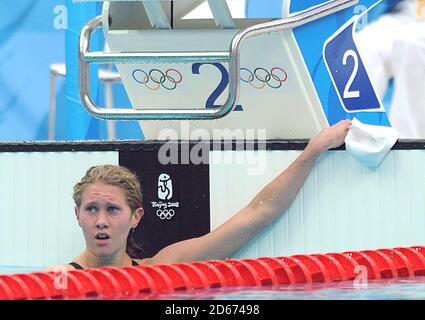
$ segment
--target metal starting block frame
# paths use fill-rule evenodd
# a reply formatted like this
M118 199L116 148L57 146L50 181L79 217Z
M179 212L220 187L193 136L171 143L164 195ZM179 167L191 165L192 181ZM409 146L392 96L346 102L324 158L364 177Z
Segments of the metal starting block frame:
M89 48L92 37L95 31L114 21L114 17L109 14L109 7L111 3L105 2L103 16L99 16L88 22L83 28L80 35L79 52L79 84L81 101L83 105L92 116L107 120L209 120L222 118L234 110L240 94L240 56L242 44L249 38L295 28L329 15L357 4L359 0L332 0L306 10L284 18L247 26L237 31L230 42L228 51L166 51L126 52L122 51L102 52L91 52ZM139 106L135 109L114 108L110 109L103 108L96 105L90 95L90 64L108 64L110 63L125 64L191 63L228 63L229 81L229 89L227 98L225 103L216 108L192 109L183 108L150 109ZM166 11L160 1L144 0L139 0L143 5L150 25L160 31L173 29ZM238 27L232 18L225 0L208 0L215 22L219 29L234 29ZM190 5L203 2L198 0L186 1Z

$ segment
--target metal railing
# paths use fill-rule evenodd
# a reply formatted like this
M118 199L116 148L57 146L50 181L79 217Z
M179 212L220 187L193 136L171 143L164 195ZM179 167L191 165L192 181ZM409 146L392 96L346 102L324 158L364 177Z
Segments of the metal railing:
M66 65L63 63L59 63L50 65L50 96L49 109L48 132L48 140L55 140L55 136L56 108L56 82L59 77L66 77ZM114 102L112 85L115 83L122 83L119 73L111 71L111 70L107 68L105 69L99 69L98 75L99 81L105 84L105 108L108 110L112 109ZM115 125L113 121L107 121L107 136L108 140L116 140L116 132Z
M240 88L240 50L243 43L249 38L256 36L295 28L352 6L358 3L358 0L331 0L307 10L294 14L289 17L255 25L241 30L233 38L228 52L215 52L211 51L195 52L112 52L108 53L100 52L89 52L91 38L94 32L102 26L102 17L98 17L90 21L81 31L79 47L79 76L80 96L82 103L88 112L98 118L112 120L209 120L221 118L228 114L235 106L239 96ZM127 109L118 108L110 109L98 107L90 97L90 88L89 83L90 75L89 64L94 63L98 64L111 63L189 63L187 62L222 63L229 63L229 93L226 101L222 106L212 109Z

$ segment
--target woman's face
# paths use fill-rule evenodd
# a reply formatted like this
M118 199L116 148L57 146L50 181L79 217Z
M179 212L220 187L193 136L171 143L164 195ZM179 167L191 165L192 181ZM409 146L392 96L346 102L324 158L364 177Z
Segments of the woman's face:
M85 238L87 249L96 256L101 257L112 257L118 253L125 251L128 235L131 229L136 227L140 220L143 214L143 209L139 207L133 215L128 204L124 193L122 189L116 186L99 183L88 185L82 195L80 207L75 209L78 222L82 229Z

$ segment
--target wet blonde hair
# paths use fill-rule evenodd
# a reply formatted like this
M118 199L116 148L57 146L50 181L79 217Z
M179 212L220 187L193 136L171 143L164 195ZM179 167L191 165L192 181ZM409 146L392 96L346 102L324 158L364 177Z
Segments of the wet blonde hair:
M139 180L136 174L125 167L114 165L100 165L98 166L94 166L88 169L85 175L73 188L73 197L75 204L79 209L81 205L82 195L89 185L99 183L119 187L123 192L132 213L135 214L135 209L142 207L143 197ZM128 237L126 250L131 258L139 258L143 255L144 251L136 242L133 237L133 233L131 231Z
M113 165L100 165L89 168L85 175L74 187L73 199L78 208L79 206L80 208L82 195L88 186L92 184L100 183L108 185L112 185L120 188L124 192L127 202L133 213L138 208L142 206L143 197L139 180L135 173L124 167Z

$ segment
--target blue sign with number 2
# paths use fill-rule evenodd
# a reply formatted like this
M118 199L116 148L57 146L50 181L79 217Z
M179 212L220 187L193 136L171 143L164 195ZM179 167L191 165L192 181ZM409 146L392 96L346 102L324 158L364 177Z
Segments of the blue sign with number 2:
M354 112L369 111L384 111L383 107L374 90L356 46L353 37L355 24L357 20L356 17L342 27L331 37L325 42L323 53L325 62L342 105L345 111L350 113Z

